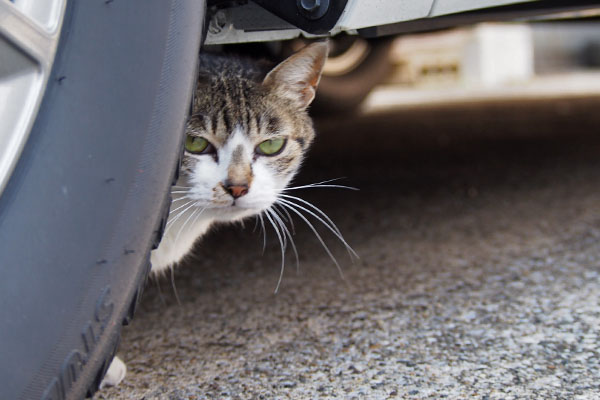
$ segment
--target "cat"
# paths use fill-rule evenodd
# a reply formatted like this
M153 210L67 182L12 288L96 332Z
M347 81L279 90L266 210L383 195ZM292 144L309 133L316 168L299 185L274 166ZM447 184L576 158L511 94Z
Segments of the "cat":
M163 239L151 256L152 271L159 272L175 264L188 254L194 243L216 222L231 222L259 214L272 206L282 189L286 187L297 171L305 154L315 135L311 119L306 110L313 99L327 55L327 42L316 42L299 51L265 74L260 64L246 59L212 55L201 59L199 82L188 126L180 179L173 193L172 208Z
M280 196L298 170L315 134L307 109L314 98L328 51L327 41L320 41L308 45L268 71L261 63L238 57L204 53L200 60L198 83L190 117L186 129L185 149L179 181L173 188L170 214L161 243L151 254L152 273L159 274L168 270L188 255L196 241L204 235L214 223L238 221L250 216L257 216L264 212L280 236L285 228L278 215L269 211L276 201L288 202ZM115 386L126 376L126 365L115 356L100 387ZM275 221L280 221L279 232Z

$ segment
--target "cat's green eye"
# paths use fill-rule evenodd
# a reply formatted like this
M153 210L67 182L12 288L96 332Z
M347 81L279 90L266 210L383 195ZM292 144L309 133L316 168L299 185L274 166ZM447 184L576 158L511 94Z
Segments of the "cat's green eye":
M279 154L282 150L287 140L283 138L275 138L264 141L257 146L256 151L259 154L269 156L273 156Z
M204 138L196 136L187 135L185 143L185 149L189 152L195 154L199 154L206 153L210 146L211 146L209 142Z

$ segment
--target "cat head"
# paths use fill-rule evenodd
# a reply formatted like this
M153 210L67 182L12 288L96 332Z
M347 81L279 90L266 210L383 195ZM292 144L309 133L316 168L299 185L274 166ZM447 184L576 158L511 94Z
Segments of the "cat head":
M186 197L197 202L197 206L216 219L233 220L258 213L270 207L298 170L304 155L315 135L312 122L307 113L307 107L312 102L327 55L327 42L317 42L306 47L290 57L265 74L257 70L256 66L245 61L213 56L201 61L201 70L211 72L200 75L197 94L187 128L181 180L188 189Z

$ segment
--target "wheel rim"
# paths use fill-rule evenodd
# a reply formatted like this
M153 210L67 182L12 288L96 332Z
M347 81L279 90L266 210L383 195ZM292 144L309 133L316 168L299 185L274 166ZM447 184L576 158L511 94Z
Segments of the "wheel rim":
M5 186L24 146L36 116L52 68L63 20L66 0L14 0L10 2L0 1L0 82L0 195Z

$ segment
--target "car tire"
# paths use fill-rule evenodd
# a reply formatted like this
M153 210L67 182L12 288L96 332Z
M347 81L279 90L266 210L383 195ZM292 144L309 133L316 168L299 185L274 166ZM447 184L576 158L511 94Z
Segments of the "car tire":
M176 178L176 168L181 155L183 133L194 85L205 10L204 0L86 0L68 2L52 73L27 143L0 199L0 395L0 399L79 399L93 394L107 369L118 343L121 325L130 321L141 295L150 266L149 257L152 246L158 246L170 202L169 188Z

